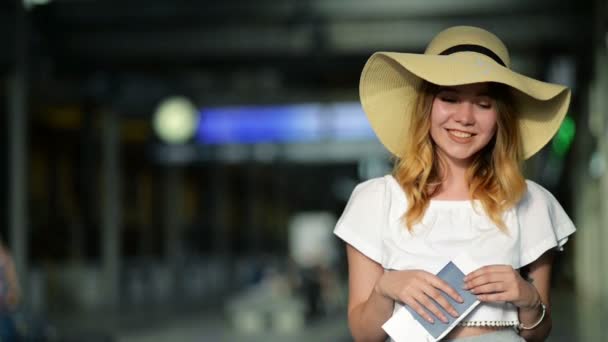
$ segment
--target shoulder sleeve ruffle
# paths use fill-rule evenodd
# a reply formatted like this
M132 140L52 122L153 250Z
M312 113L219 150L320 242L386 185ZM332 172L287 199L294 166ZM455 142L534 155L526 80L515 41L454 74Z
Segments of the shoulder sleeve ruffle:
M381 263L382 259L382 228L386 219L387 209L385 197L387 189L386 178L375 178L362 183L355 187L345 208L334 229L334 234L344 241L352 246L377 263Z
M562 207L551 193L536 183L531 181L527 181L527 192L517 206L517 212L520 229L520 263L522 267L534 261L549 249L554 248L560 251L563 250L563 246L568 240L569 235L575 232L575 226Z

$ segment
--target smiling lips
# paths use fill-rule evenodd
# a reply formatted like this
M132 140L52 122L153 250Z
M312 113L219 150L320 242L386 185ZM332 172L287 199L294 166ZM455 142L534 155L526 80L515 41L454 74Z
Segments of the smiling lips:
M466 132L458 130L448 129L447 130L450 135L455 137L464 139L465 138L469 138L475 135L474 133Z

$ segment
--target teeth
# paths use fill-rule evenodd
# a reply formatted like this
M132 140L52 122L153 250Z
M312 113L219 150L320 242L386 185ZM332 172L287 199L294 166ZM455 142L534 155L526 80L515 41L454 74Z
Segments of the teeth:
M462 138L468 138L472 136L472 134L470 133L463 132L459 131L449 130L450 134L454 135L454 136Z

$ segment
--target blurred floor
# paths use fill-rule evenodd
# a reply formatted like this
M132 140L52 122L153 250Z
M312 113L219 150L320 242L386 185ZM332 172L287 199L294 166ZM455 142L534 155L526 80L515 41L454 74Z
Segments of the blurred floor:
M284 341L288 340L292 342L307 341L350 341L350 336L345 315L334 315L311 323L299 332L294 334L281 334L269 332L252 335L245 335L234 332L222 311L215 311L194 312L178 314L164 314L150 311L130 314L123 313L116 315L84 315L56 318L53 323L62 339L68 341L103 341L134 342L197 341Z
M199 316L174 322L145 331L136 331L126 332L117 339L121 342L144 342L179 341L189 342L210 341L249 341L253 342L262 341L288 341L292 342L317 341L351 341L345 317L331 317L311 324L297 334L282 335L269 332L253 335L244 335L232 332L225 320L212 313L208 313Z
M80 340L75 336L104 336L111 337L111 341L127 342L196 341L288 341L292 342L307 341L351 341L347 326L346 315L338 314L319 320L308 325L300 333L287 335L275 334L268 332L252 335L245 335L233 332L223 312L219 311L208 311L166 315L159 312L143 312L135 314L124 314L112 316L81 316L56 321L57 326L61 332L70 331L74 336L72 340ZM554 290L552 294L553 298L553 330L548 342L563 342L578 341L577 324L575 301L572 292L567 290Z

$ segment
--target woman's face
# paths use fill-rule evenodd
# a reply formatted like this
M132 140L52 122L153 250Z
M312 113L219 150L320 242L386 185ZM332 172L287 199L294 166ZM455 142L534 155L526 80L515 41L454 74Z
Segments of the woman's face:
M489 88L487 83L476 83L474 84L445 87L441 87L434 99L432 105L430 134L437 147L439 155L445 158L448 163L465 167L469 165L473 156L489 143L496 131L497 123L497 115L496 103L489 95Z

